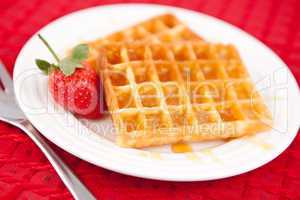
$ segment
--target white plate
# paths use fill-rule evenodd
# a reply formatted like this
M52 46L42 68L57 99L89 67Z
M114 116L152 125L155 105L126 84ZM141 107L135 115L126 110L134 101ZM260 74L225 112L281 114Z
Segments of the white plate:
M74 45L82 41L94 39L123 28L150 17L161 13L170 12L174 14L207 40L216 42L233 43L237 46L245 63L274 116L275 125L273 130L268 132L249 137L233 140L227 143L218 141L214 142L193 144L195 152L191 153L177 154L170 152L170 146L140 150L121 148L117 146L102 134L110 135L112 124L109 118L96 123L86 122L93 127L88 128L72 115L55 106L51 100L47 91L47 77L41 74L34 64L34 58L43 58L49 60L53 60L49 53L35 35L28 41L21 51L15 64L14 81L18 101L29 119L44 136L65 150L91 163L114 171L140 177L163 180L180 181L192 181L218 179L243 173L256 168L272 160L288 147L296 135L299 126L299 122L300 104L299 91L296 81L282 60L268 48L260 42L242 31L220 20L198 13L178 8L157 5L135 4L122 4L120 5L103 6L87 9L70 14L54 21L39 31L43 34L56 50L62 53ZM215 146L210 148L203 148L208 146Z

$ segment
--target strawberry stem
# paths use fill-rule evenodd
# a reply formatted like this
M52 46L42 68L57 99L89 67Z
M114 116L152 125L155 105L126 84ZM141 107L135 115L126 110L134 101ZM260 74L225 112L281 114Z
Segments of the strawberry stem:
M54 51L46 40L39 34L38 35L38 36L48 49L51 53L57 62L60 62L60 60L56 53Z

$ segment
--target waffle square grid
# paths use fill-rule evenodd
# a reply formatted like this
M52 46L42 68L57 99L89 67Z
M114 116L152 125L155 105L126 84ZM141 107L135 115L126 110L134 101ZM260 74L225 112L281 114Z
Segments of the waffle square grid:
M121 146L138 148L143 147L174 143L184 141L188 142L239 137L243 135L269 130L272 123L272 117L255 87L237 51L233 45L215 44L206 42L172 14L164 14L153 18L89 43L91 51L89 61L98 71L104 84L107 104L115 126L117 134L116 142Z
M251 81L248 73L240 58L236 49L232 45L216 44L207 43L202 41L194 42L185 41L174 43L150 43L142 42L118 44L114 43L102 45L99 50L101 57L100 61L102 78L104 82L108 105L112 115L118 133L117 142L120 146L140 147L186 141L197 141L211 139L220 139L236 137L247 134L268 130L271 123L271 116L260 95Z

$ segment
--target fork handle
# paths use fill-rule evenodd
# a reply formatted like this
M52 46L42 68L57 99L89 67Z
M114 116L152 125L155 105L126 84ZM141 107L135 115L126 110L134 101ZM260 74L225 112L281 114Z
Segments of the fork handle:
M41 135L33 126L28 120L24 120L16 124L21 129L28 134L28 135L41 150L47 158L54 168L68 189L76 200L96 200L96 199L90 192L81 182L75 175L71 170L59 157L44 140Z

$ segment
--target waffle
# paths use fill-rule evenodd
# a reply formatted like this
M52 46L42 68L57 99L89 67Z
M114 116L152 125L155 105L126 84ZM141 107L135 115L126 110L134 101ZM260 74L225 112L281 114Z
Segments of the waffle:
M94 41L94 45L100 45L107 42L111 43L112 42L126 42L138 41L159 42L163 41L164 42L171 42L181 40L199 40L202 38L196 34L192 31L183 23L172 14L165 14L156 16L145 21L137 24L126 29L116 32L98 40Z
M116 144L126 147L142 147L174 143L184 141L188 142L218 139L234 138L271 129L272 118L260 95L255 89L254 85L234 46L230 45L208 43L200 41L186 41L167 43L140 42L132 43L110 43L102 44L99 48L99 59L98 65L105 89L107 103L113 119L117 134Z
M191 30L183 23L177 19L174 15L170 14L164 14L162 15L156 16L145 21L125 29L111 34L103 38L90 42L89 41L90 51L89 62L95 67L98 54L98 48L107 43L129 43L138 41L158 43L159 42L165 42L169 43L177 41L199 41L203 39Z

